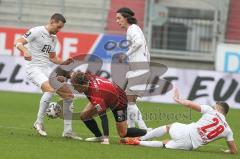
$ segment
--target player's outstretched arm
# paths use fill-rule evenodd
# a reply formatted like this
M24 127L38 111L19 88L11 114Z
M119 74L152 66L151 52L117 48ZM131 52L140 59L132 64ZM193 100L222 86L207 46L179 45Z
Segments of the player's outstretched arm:
M184 99L180 98L179 92L177 88L175 88L174 91L173 97L174 101L185 106L190 108L199 112L201 112L201 108L200 105L189 100Z
M224 153L235 154L237 154L237 149L236 145L234 141L227 141L227 143L229 150L223 150Z

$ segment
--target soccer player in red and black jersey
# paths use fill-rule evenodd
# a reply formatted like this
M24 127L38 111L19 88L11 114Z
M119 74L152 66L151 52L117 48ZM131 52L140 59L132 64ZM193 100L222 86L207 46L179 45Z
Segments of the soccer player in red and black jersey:
M105 112L108 108L113 112L115 118L117 130L120 137L124 138L125 137L135 137L142 136L146 134L146 130L137 128L128 128L127 123L127 97L125 93L119 86L112 82L106 79L89 73L85 73L78 71L71 74L71 83L75 89L80 93L84 93L87 97L90 102L87 105L80 114L80 118L96 137L100 137L101 133L98 127L96 121L92 118L96 115L100 115Z

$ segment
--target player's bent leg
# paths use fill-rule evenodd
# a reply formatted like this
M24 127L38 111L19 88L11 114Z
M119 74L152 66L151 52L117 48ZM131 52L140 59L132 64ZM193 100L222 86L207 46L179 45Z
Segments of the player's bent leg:
M171 149L187 150L192 150L192 146L191 142L186 140L184 141L178 142L180 141L171 140L169 141L165 144L165 146L166 148Z
M85 108L84 108L82 112L80 112L80 118L84 123L89 130L96 136L94 137L93 137L85 139L85 141L96 142L101 142L102 140L102 134L98 126L96 121L92 117L98 113L96 109L90 104L92 103L88 103Z
M116 122L116 125L119 136L123 138L126 137L138 137L142 136L146 134L146 130L145 129L133 128L127 128L127 121L124 121L120 122Z
M101 120L101 123L103 131L103 142L102 140L101 144L109 144L109 131L108 118L106 112L103 113L99 115Z
M177 149L188 150L192 150L193 148L191 140L189 135L189 131L187 126L186 124L178 123L174 123L170 126L169 131L169 135L170 135L172 140L171 140L165 144L165 147L171 149Z
M44 81L46 82L43 82L41 86L41 90L44 92L54 92L54 90L49 83L49 81Z
M128 127L127 129L127 121L126 120L121 122L116 122L116 126L117 130L119 136L123 138L124 137L126 137Z
M157 137L160 137L164 135L168 132L168 126L164 125L165 126L161 126L157 128L156 128L149 132L145 135L139 138L142 140L142 141Z
M63 84L60 88L57 89L56 93L63 99L70 99L74 98L74 96L71 90L67 84Z
M116 109L112 110L116 123L116 127L119 135L121 137L137 137L142 136L146 134L146 130L137 128L128 128L127 123L127 111L126 109L128 108L124 107L126 108Z
M160 148L164 147L164 145L162 141L139 141L139 144L137 144L141 146L152 147L160 147Z

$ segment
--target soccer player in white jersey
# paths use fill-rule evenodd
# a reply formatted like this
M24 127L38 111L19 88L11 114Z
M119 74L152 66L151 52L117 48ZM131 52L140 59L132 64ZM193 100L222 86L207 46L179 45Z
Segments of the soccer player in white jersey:
M226 153L237 154L237 148L235 144L232 131L225 118L229 110L228 104L224 102L216 102L214 109L210 106L206 105L200 105L189 100L184 99L180 98L179 94L177 89L175 89L173 98L176 102L201 113L202 117L196 122L189 124L175 123L168 125L161 126L149 132L144 136L139 138L131 138L125 139L121 142L131 145L137 145L153 147L163 147L171 149L176 149L191 150L196 149L211 142L221 138L224 138L226 141L229 149L223 151ZM168 132L172 140L158 141L144 141L149 139L162 136Z
M137 123L138 127L142 129L148 129L144 121L143 120L142 115L137 106L136 103L137 98L143 96L143 94L139 93L133 89L132 90L131 86L141 84L147 84L150 76L149 66L150 56L146 43L146 41L143 33L141 29L137 24L137 21L133 14L135 14L131 9L127 8L121 8L117 11L116 16L116 21L119 26L123 29L127 30L126 38L129 43L129 49L126 53L125 55L120 56L120 62L122 62L127 59L128 59L129 66L129 70L126 76L127 80L127 85L125 91L127 95L128 101L128 105L127 109L128 115L128 126L131 127L135 127L135 123ZM140 63L141 67L141 70L138 69Z
M41 26L35 27L31 29L20 38L16 40L15 45L23 54L25 60L29 61L26 67L27 77L31 82L37 86L42 90L43 94L40 100L39 110L37 115L37 119L35 123L34 122L34 127L41 136L47 136L47 134L43 127L43 123L45 112L50 102L53 97L55 92L63 98L64 102L64 114L65 116L63 137L65 137L82 140L76 134L72 132L72 121L71 119L72 113L70 108L72 104L73 95L70 89L64 84L58 90L54 90L49 83L49 76L53 68L49 67L51 63L60 64L63 62L57 58L55 49L57 41L57 37L56 34L63 28L66 21L63 15L56 13L55 12L50 19L48 24L45 26Z

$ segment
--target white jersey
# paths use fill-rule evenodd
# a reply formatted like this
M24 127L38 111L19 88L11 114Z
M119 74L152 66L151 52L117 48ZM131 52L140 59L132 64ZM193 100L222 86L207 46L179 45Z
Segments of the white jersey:
M128 58L129 58L129 62L145 62L145 61L149 62L150 60L150 55L147 46L145 38L143 33L141 29L138 25L134 24L133 24L131 25L130 25L127 31L127 37L126 37L130 44L129 49L126 54L127 54Z
M189 130L190 136L193 146L194 150L195 149L199 147L212 141L216 140L220 138L226 138L227 141L233 141L233 133L226 120L224 115L218 112L218 111L207 105L201 105L201 113L203 114L201 118L195 123L192 123L187 126L189 126Z
M26 46L30 53L31 53L32 59L29 63L28 62L27 68L30 68L34 66L40 67L44 67L48 66L51 62L49 58L49 53L54 52L55 52L56 42L57 44L57 39L56 35L50 35L48 31L46 30L45 26L39 26L31 29L26 33L22 36L27 40L28 44Z

